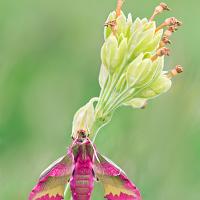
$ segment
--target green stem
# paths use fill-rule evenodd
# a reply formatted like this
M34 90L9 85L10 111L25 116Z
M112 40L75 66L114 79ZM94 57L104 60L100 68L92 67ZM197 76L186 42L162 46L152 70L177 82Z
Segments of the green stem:
M99 95L99 100L96 106L96 110L98 110L100 106L101 105L104 98L105 94L107 90L107 89L111 83L110 76L109 76L106 81L103 87L103 89L101 89L100 96Z
M135 94L128 95L123 98L121 98L121 101L119 98L118 102L112 107L108 109L106 113L112 112L116 109L123 103L125 102L125 103L129 101L135 97L136 97L137 94L141 92L141 91L145 89L146 88L141 88L134 93Z

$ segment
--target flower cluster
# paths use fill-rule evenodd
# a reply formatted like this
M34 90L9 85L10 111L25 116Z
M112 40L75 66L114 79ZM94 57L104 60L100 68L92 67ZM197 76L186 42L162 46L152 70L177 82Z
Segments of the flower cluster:
M83 127L88 128L91 133L97 132L100 127L108 122L110 119L114 110L122 105L128 105L137 108L143 108L146 104L148 100L156 97L168 91L171 86L171 78L177 74L183 71L182 67L178 65L169 72L164 71L164 57L169 55L170 51L166 46L171 43L170 41L170 37L178 28L182 23L173 17L166 19L158 28L154 20L156 16L166 10L170 10L166 4L162 3L156 7L152 16L148 20L147 18L141 19L137 18L133 21L131 13L127 18L121 10L123 0L118 0L117 10L113 12L109 15L105 24L104 33L104 43L101 50L101 59L102 63L99 78L99 83L102 90L95 106L92 103L93 111L93 124L89 127ZM87 105L81 109L87 112ZM80 115L77 112L76 119Z

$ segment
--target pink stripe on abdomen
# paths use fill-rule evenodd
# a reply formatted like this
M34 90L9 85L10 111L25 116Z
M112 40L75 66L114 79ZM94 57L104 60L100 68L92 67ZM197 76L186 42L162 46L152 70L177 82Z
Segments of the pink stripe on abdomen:
M94 179L92 171L92 168L88 166L89 167L80 167L80 166L77 168L75 168L75 171L73 176L71 180L70 181L70 185L72 193L73 200L90 200L91 198L91 194L93 190L94 184Z

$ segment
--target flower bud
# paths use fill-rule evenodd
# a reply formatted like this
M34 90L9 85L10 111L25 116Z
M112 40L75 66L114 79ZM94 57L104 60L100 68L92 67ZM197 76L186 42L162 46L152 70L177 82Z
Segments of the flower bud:
M110 35L110 36L105 42L102 48L101 53L101 57L103 65L109 70L110 67L112 62L113 62L113 59L115 59L118 47L118 43L116 37L112 35Z
M75 138L77 133L80 130L87 130L88 132L89 133L95 119L95 115L93 103L96 101L98 101L98 98L93 98L84 106L77 111L75 115L73 120L73 124L72 133Z
M141 75L144 69L143 68L142 61L144 60L142 60L144 56L143 52L142 54L141 54L134 60L129 64L126 75L127 82L129 87L131 87L137 82Z
M100 69L99 78L99 83L101 88L103 88L105 84L109 74L107 68L102 64Z
M127 42L127 38L126 38L122 35L121 41L119 41L119 48L118 46L118 42L115 36L113 35L111 35L105 42L102 48L101 55L102 62L105 67L106 67L110 74L113 74L116 70L116 69L122 65L124 60L126 60Z
M126 17L122 12L121 14L118 18L117 16L116 22L117 26L117 34L120 35L121 33L125 34L127 22L126 21Z
M139 98L135 98L130 101L124 104L124 105L128 106L132 106L134 108L142 108L146 105L147 101L147 99Z
M139 94L138 95L139 98L146 98L148 99L153 98L160 95L161 94L166 92L170 89L171 85L171 80L165 76L163 75L161 76L147 88L145 89Z

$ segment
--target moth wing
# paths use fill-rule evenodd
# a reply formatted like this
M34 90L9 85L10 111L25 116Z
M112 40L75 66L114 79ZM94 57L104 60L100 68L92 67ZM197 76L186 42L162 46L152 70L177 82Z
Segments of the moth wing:
M105 198L108 200L141 200L141 197L140 192L136 187L128 178L124 172L115 164L107 158L103 156L98 153L97 158L94 164L94 171L97 177L103 185L104 186L105 194Z
M61 157L54 162L45 170L41 173L39 180L37 184L33 189L29 196L29 200L60 200L64 199L64 193L66 185L73 171L74 166L73 161L73 157L71 153L68 153L68 154L62 157Z

